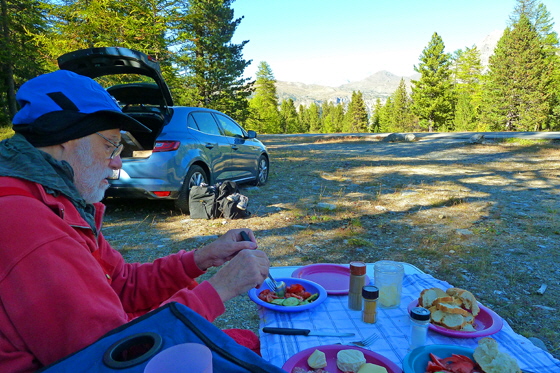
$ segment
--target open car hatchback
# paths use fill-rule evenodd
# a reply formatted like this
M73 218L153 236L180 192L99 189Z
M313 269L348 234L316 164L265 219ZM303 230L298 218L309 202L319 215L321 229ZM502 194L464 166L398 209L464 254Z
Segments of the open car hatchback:
M118 47L104 47L80 50L64 54L58 58L59 67L97 80L117 101L124 112L151 129L152 133L136 133L122 132L123 151L121 155L123 165L110 184L105 196L127 198L170 199L175 200L175 205L184 212L188 212L188 195L191 187L203 183L211 185L228 180L262 186L268 181L269 157L266 147L257 138L256 131L246 130L226 114L208 108L175 106L169 89L162 76L159 63L142 52Z

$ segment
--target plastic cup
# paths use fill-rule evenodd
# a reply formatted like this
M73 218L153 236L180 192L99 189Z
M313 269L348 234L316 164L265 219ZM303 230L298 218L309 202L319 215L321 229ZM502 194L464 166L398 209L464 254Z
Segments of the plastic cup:
M399 308L401 301L402 285L404 274L404 268L402 264L397 262L384 260L374 263L374 280L375 286L377 286L379 290L379 296L378 303L381 308Z
M167 348L156 355L149 361L144 370L144 373L213 373L212 360L212 354L210 349L203 344L195 343L184 343Z

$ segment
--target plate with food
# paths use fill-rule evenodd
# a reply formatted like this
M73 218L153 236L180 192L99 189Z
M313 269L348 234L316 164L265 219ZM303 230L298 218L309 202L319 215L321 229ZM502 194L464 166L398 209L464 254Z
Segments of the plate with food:
M310 309L315 307L322 303L327 297L327 292L322 286L309 280L292 278L276 278L277 282L283 281L286 285L286 290L284 296L280 297L264 282L259 289L253 288L248 293L250 299L257 304L269 309L282 312L298 312Z
M349 293L350 270L348 265L324 263L318 263L301 267L297 269L292 273L292 277L306 279L319 284L324 287L328 294L333 295L344 295ZM369 284L370 280L366 274L366 284Z
M402 373L402 369L387 358L374 352L359 347L339 345L326 345L306 349L294 355L287 360L281 368L290 373L306 373L310 371L317 373L321 373L325 372L332 373L352 372L361 373Z
M408 306L409 311L414 307L420 306L429 309L431 314L431 318L429 328L434 331L444 335L461 338L470 338L488 336L498 332L503 328L503 321L501 317L490 309L482 305L478 302L473 294L466 290L457 288L451 288L444 290L437 288L429 288L422 291L418 299L411 302Z
M403 361L403 367L404 373L432 373L445 371L451 373L483 373L487 372L516 373L520 371L517 360L505 352L500 351L499 347L496 341L492 338L486 338L480 339L475 350L466 347L447 345L428 345L417 348L407 354Z

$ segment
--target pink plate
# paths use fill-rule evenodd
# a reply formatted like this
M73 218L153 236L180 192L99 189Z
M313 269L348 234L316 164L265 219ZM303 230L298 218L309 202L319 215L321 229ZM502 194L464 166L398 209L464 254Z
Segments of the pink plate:
M320 350L326 354L327 365L324 369L331 373L343 372L336 365L337 354L340 350L353 349L361 351L364 355L367 363L376 364L386 368L389 373L402 373L402 370L395 364L388 359L376 353L359 347L340 345L326 345L306 349L294 355L287 360L282 367L282 369L290 373L291 373L294 368L299 367L310 371L310 368L307 362L308 357L316 350Z
M348 294L349 290L349 280L350 274L348 265L336 264L320 263L318 264L312 264L297 269L292 273L291 277L306 279L319 284L331 295L341 295ZM366 284L369 284L370 280L366 274Z
M480 312L475 318L474 326L477 331L461 331L448 329L438 325L432 324L429 325L429 329L447 336L461 338L469 338L489 336L496 333L502 329L503 325L503 321L501 317L493 311L479 303ZM414 307L418 306L418 300L413 300L408 306L409 311Z

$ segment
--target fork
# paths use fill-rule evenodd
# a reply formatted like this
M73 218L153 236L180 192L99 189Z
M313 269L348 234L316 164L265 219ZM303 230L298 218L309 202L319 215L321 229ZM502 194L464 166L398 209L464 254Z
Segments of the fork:
M269 278L265 280L272 291L274 291L278 296L283 297L285 293L285 283L283 282L277 282L269 273L268 276Z
M348 344L357 346L362 347L367 347L374 343L375 341L379 339L379 336L375 333L360 341L349 342Z

